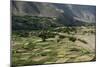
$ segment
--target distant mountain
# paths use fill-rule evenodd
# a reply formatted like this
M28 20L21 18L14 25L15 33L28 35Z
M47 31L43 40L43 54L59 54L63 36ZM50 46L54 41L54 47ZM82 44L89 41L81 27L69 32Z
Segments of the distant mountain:
M81 5L68 4L64 4L50 3L36 2L19 1L12 1L12 14L15 16L27 16L25 15L30 16L35 16L50 17L58 17L59 19L59 21L58 22L63 24L66 25L70 25L85 24L82 22L95 23L96 21L96 17L95 19L96 15L96 8L95 6L83 5L85 6Z

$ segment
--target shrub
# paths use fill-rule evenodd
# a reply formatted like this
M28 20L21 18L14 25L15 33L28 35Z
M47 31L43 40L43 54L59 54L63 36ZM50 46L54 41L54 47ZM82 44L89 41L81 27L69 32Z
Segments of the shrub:
M39 33L39 37L42 38L42 41L46 41L46 35L47 35L46 31L43 30Z
M59 35L60 40L61 39L65 38L67 37L63 35Z
M70 41L75 42L76 40L76 38L74 37L69 37L69 39Z

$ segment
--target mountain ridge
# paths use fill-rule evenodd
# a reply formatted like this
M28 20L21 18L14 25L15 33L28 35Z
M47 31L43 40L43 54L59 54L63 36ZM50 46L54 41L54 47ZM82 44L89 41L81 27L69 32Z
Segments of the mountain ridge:
M96 17L95 19L96 15L96 8L95 6L91 6L83 5L85 6L81 5L66 4L49 3L37 2L33 2L19 1L12 1L12 15L19 16L28 16L26 15L30 16L34 16L47 17L57 17L59 18L61 22L59 23L68 24L74 24L72 23L77 24L79 24L75 22L77 21L84 22L92 23L95 23L96 21Z

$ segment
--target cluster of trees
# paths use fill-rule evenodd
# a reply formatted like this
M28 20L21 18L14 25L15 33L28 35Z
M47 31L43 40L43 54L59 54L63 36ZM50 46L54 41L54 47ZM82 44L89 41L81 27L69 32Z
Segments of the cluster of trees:
M49 18L51 17L45 17L31 16L13 16L12 19L12 29L15 30L35 30L43 28L55 27L58 25L55 24L56 20L57 19L53 19L53 17ZM53 24L53 22L54 22L54 23Z
M74 27L59 27L55 29L54 30L54 31L59 32L71 34L71 32L77 33L77 29Z
M41 38L43 40L41 41L46 41L47 38L54 38L56 34L57 36L57 33L55 33L51 32L53 31L46 30L40 29L42 30L35 31L31 31L19 30L11 32L14 33L12 34L20 37L29 37L36 36Z

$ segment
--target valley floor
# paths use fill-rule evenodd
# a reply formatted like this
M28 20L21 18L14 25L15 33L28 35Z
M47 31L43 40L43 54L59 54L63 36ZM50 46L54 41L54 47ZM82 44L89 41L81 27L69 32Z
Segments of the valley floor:
M66 36L66 34L67 33L58 33L61 35L65 35L66 37L64 38L59 40L61 41L58 42L56 37L52 38L47 38L46 41L43 42L42 39L36 36L24 37L13 37L12 44L12 63L14 66L33 65L41 64L45 64L64 63L75 62L88 61L95 61L95 36L94 34L88 35L69 35ZM70 40L70 38L71 36L76 38L76 40L74 41Z

